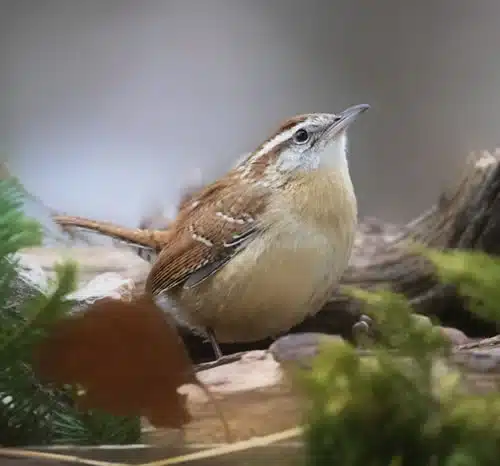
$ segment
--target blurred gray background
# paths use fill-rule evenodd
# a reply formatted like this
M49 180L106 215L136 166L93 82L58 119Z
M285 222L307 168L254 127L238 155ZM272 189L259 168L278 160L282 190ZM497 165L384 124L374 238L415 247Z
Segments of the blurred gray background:
M376 215L392 221L406 221L432 203L471 150L495 148L500 141L500 3L496 0L381 0L370 2L363 0L81 0L0 0L0 152L8 156L12 171L53 209L135 226L144 212L159 201L172 210L183 186L201 174L206 183L219 174L241 154L256 147L281 120L298 112L337 111L350 104L369 103L374 107L351 130L351 170L363 215Z

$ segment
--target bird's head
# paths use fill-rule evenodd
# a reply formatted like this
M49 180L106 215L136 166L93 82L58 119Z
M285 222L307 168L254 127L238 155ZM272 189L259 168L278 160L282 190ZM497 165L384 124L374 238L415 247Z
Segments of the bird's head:
M315 113L298 115L284 122L278 130L263 143L259 147L256 151L250 154L239 163L238 170L242 172L244 176L260 176L265 180L270 177L281 178L285 175L300 172L308 172L319 169L334 169L342 170L347 169L347 130L360 114L369 109L369 105L361 104L350 107L339 113Z

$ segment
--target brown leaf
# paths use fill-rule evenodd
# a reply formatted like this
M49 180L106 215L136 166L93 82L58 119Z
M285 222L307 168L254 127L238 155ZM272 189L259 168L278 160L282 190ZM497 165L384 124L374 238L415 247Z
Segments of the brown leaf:
M185 396L177 394L177 388L186 383L201 385L195 376L194 369L183 344L170 317L159 309L149 296L142 295L129 302L110 299L99 300L82 313L66 317L48 329L48 335L37 348L34 357L35 369L42 379L59 384L69 384L82 386L85 393L78 398L78 405L85 409L101 409L115 415L138 415L146 417L154 426L179 428L191 420L186 407Z

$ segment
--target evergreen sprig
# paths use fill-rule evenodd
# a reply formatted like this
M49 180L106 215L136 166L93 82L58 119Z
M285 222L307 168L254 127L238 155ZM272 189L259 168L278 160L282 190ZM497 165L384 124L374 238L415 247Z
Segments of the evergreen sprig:
M69 310L72 304L64 299L65 295L74 290L76 281L76 264L67 263L57 266L56 279L52 281L50 290L41 290L33 296L23 297L19 290L18 261L15 254L22 248L40 245L42 237L41 225L22 214L23 190L16 179L0 180L0 419L0 444L4 446L16 446L58 444L120 444L137 442L140 434L140 424L138 418L120 418L99 412L79 412L73 404L72 387L58 389L40 384L32 370L31 361L34 346L43 334L45 328Z

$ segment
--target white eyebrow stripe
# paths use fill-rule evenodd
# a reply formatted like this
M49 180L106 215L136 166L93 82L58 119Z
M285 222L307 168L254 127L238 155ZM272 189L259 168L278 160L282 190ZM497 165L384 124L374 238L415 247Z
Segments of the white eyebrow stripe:
M280 144L289 139L296 131L309 123L309 120L305 120L305 121L298 123L293 127L284 132L277 135L272 139L266 142L258 152L254 156L256 159L267 153L275 147Z
M244 177L248 175L252 169L252 165L261 157L268 153L277 146L292 137L292 136L297 130L302 128L310 123L310 119L308 118L303 121L298 123L291 128L277 135L273 138L265 143L260 150L246 160L250 163L248 163L239 165L239 170L243 169L242 177Z

